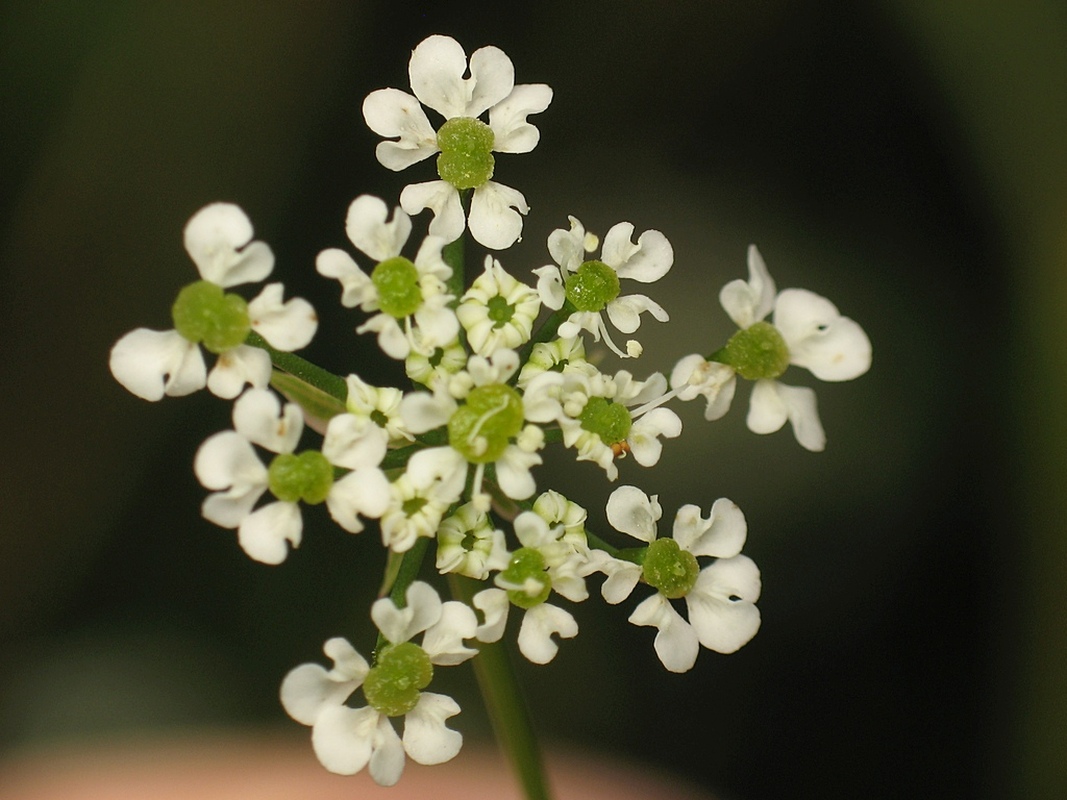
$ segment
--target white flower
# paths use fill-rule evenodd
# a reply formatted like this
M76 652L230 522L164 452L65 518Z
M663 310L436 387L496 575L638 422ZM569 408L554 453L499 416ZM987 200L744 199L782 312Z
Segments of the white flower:
M384 431L346 414L335 416L329 423L321 454L313 451L293 455L303 429L303 415L298 405L288 402L283 409L277 397L267 389L252 389L243 394L233 406L234 429L213 435L200 446L194 462L194 472L204 487L215 491L205 499L202 508L203 517L224 528L237 528L239 544L252 559L269 564L279 564L288 556L288 546L298 547L302 534L302 519L298 501L317 502L325 501L334 520L351 533L363 529L358 516L377 517L384 511L390 486L378 466L385 454L386 438ZM273 461L275 475L259 460L253 444L280 455ZM253 511L255 504L268 488L287 496ZM336 482L332 474L334 465L352 470Z
M455 701L445 695L413 690L414 704L404 715L403 737L398 737L388 715L371 704L361 708L346 706L346 700L361 686L367 692L375 670L397 668L388 664L388 651L373 668L343 637L327 640L323 651L334 662L330 671L315 663L305 663L288 672L280 688L281 704L293 719L312 728L312 746L323 767L337 774L352 775L367 767L372 778L381 785L392 786L401 778L406 756L423 765L444 763L459 753L463 735L447 727L445 721L461 711ZM458 665L477 652L463 646L462 639L472 638L477 623L472 609L455 601L442 603L433 588L417 581L406 590L407 607L399 609L388 598L377 601L372 608L372 617L391 646L403 644L419 633L423 633L421 646L415 646L430 665Z
M456 310L456 314L466 333L469 345L475 353L487 357L500 348L517 349L530 340L533 326L540 310L541 303L537 292L516 279L504 270L499 261L487 255L483 273L475 279Z
M439 525L437 532L437 551L436 566L440 573L457 573L478 580L485 580L492 571L499 571L507 566L510 555L507 550L503 531L494 528L487 514L473 503L467 503L460 507Z
M705 418L709 421L720 419L729 409L736 387L735 370L726 364L710 361L698 354L692 354L679 360L672 371L670 379L670 384L677 397L684 401L703 396L706 401Z
M403 396L403 391L394 387L377 387L365 382L358 375L352 374L346 378L347 394L345 403L347 411L358 418L378 425L385 430L391 445L409 443L414 438L404 425L399 413L399 406Z
M530 210L521 192L491 180L494 162L490 153L523 153L532 151L540 138L537 129L526 121L528 115L545 111L552 99L552 90L544 84L515 85L512 61L497 47L484 47L471 54L469 68L463 48L451 37L436 35L423 40L413 51L409 65L409 77L414 96L393 88L374 91L364 100L363 113L368 126L377 134L395 140L379 142L376 153L381 165L398 172L439 152L438 169L442 179L408 186L401 192L400 205L411 215L428 208L435 213L428 232L451 242L459 237L467 225L476 241L494 250L510 247L521 235L522 217ZM449 160L456 157L450 134L457 129L454 120L465 134L473 130L480 138L476 171L465 170L467 154L460 152L459 177L449 170ZM469 215L465 222L459 189L474 188ZM435 131L419 102L439 113L446 122ZM488 111L488 126L477 119Z
M733 321L745 332L758 324L773 310L772 323L788 351L788 363L809 369L816 378L827 381L844 381L859 377L869 369L871 362L871 343L862 328L851 319L841 316L835 306L823 297L802 289L787 289L775 295L775 286L755 245L748 250L749 281L737 279L727 284L720 294L720 302ZM824 450L826 437L817 411L815 393L811 388L788 386L771 377L757 377L751 396L747 424L751 431L762 434L776 432L788 419L799 443L809 451ZM733 389L724 385L721 390L732 397ZM732 364L739 372L744 373L743 364Z
M556 229L548 238L548 249L557 266L549 265L533 271L539 276L537 289L545 306L558 311L568 299L577 308L559 328L560 338L576 337L582 329L592 333L597 342L602 337L611 350L621 357L638 357L643 349L636 340L628 340L625 353L612 341L603 317L603 311L618 330L627 334L633 333L640 327L640 314L647 311L658 321L665 322L670 318L661 306L642 294L619 296L618 279L630 279L645 283L657 281L669 271L673 263L673 250L667 238L659 231L649 230L641 234L636 245L632 241L634 226L629 222L618 223L610 229L605 237L599 260L587 260L585 254L595 249L597 238L587 234L581 223L572 216L570 230ZM614 289L607 289L607 283L614 283Z
M708 518L703 518L697 505L685 505L677 512L673 528L673 547L665 545L672 540L657 540L657 522L662 512L655 496L650 497L634 486L620 486L610 495L607 506L608 521L615 529L650 545L643 566L601 555L599 568L609 576L601 590L607 602L618 603L627 597L642 576L658 592L641 602L628 619L635 624L655 626L658 630L654 646L661 661L670 671L683 672L693 668L700 645L721 653L733 653L755 636L760 624L760 615L755 603L759 598L761 583L758 567L747 557L740 554L748 532L744 517L737 505L722 497L714 503ZM688 622L673 608L669 597L684 596L688 613ZM714 556L717 560L696 573L696 557ZM686 575L686 563L692 566Z
M323 251L316 258L316 269L323 276L336 279L342 284L342 304L347 307L359 306L365 312L381 311L357 328L357 332L377 332L379 345L386 354L395 359L404 359L414 350L427 355L453 341L460 330L455 315L448 303L454 298L447 293L445 283L451 274L451 269L440 256L445 240L431 235L423 241L413 263L400 256L411 232L411 219L399 208L395 209L392 221L388 221L388 208L380 198L362 194L350 204L346 221L346 233L354 246L377 263L371 275L367 275L345 251L333 247Z
M215 395L228 399L236 397L247 383L260 389L268 384L272 367L269 355L262 349L243 344L244 333L253 329L277 350L292 351L308 345L317 327L317 317L309 302L297 297L283 303L281 283L270 284L246 306L237 295L225 295L219 290L265 279L273 269L274 255L264 242L252 241L253 231L249 219L238 206L226 203L214 203L199 210L186 224L183 244L205 283L215 285L215 306L205 312L203 299L189 300L188 290L196 290L197 284L185 288L174 308L177 314L184 295L200 319L183 333L176 329L161 331L139 328L126 334L111 348L110 368L116 379L130 392L146 400L156 401L165 396L184 396L207 386ZM209 375L199 345L204 332L211 336L211 318L220 305L227 322L238 332L209 344L219 357ZM184 328L176 318L176 328Z
M442 494L437 484L417 489L406 474L402 474L390 484L389 504L381 516L380 523L383 544L394 552L407 552L419 537L430 538L436 536L444 514L451 504L451 500Z

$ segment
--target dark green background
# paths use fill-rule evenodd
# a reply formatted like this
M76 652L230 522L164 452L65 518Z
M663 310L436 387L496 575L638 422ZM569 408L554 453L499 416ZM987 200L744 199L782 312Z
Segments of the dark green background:
M276 276L315 304L325 320L310 355L331 368L385 382L399 371L350 329L362 318L337 305L337 289L312 270L319 249L342 245L346 204L363 191L394 200L404 183L432 177L425 164L396 176L377 165L359 105L372 88L406 87L407 52L428 33L454 34L468 50L495 43L513 58L519 82L548 82L556 92L533 154L498 158L497 178L524 191L532 207L521 244L502 259L516 274L546 263L545 236L573 213L600 234L620 219L664 231L676 247L675 269L649 292L672 312L671 325L643 327L640 373L719 345L732 327L716 302L719 286L745 274L745 247L757 242L780 287L801 286L827 296L865 327L874 344L874 369L859 382L816 387L830 444L823 455L803 452L787 432L759 438L744 431L745 388L728 419L710 427L686 407L684 440L670 443L656 471L625 463L621 478L660 494L668 519L679 504L730 496L748 515L750 553L764 572L763 630L731 658L703 651L692 673L669 676L653 656L651 634L595 599L575 610L582 632L549 667L524 670L548 742L607 750L674 770L727 797L1056 797L1066 791L1062 493L1064 256L1067 251L1067 14L1054 2L623 2L502 4L77 2L10 3L0 11L0 246L4 447L0 508L0 748L190 726L274 724L292 729L275 700L280 676L339 633L368 649L372 632L365 617L383 559L372 538L342 535L319 510L306 514L305 544L279 569L250 562L229 534L200 519L191 462L197 443L228 424L228 407L206 394L149 405L125 393L107 374L107 348L135 326L169 327L168 304L194 273L181 247L181 226L200 205L220 199L240 203L279 258ZM595 467L552 460L552 479L600 519L608 487ZM487 733L466 666L440 675L465 708L457 724L475 739Z

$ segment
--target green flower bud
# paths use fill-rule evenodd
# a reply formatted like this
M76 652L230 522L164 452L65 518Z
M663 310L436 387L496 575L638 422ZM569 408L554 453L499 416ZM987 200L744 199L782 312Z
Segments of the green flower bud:
M325 500L333 484L333 467L320 451L306 451L300 454L279 454L272 461L268 469L268 482L271 493L280 500L287 502L296 502L301 500L310 505L319 504Z
M599 312L618 296L620 291L620 283L616 271L602 261L592 260L581 264L576 272L569 274L565 280L566 297L577 310L584 312Z
M368 703L379 712L391 717L406 715L417 705L421 689L429 685L433 676L433 666L427 653L419 646L409 642L385 646L379 654L376 665L370 669L362 687Z
M200 281L182 288L172 307L172 318L178 333L191 342L200 343L210 352L218 354L235 348L244 342L251 328L246 301L238 295L224 292L221 287L208 281Z
M423 301L418 272L414 264L406 258L398 256L379 263L372 272L371 279L378 293L378 303L383 312L395 318L400 319L409 316L417 311Z
M642 573L645 581L665 596L672 599L684 597L692 589L699 573L699 565L694 555L681 549L675 540L670 538L656 539L649 545L642 567Z
M490 384L474 388L469 394L465 404L454 412L448 422L449 443L471 463L491 463L498 460L508 445L510 440L522 430L524 419L524 411L521 397L515 389L504 384Z
M507 568L500 573L500 578L510 584L525 585L530 579L540 585L540 590L533 596L524 589L515 589L506 591L509 599L513 604L526 610L546 601L551 591L551 579L545 570L546 566L543 554L535 548L519 548L512 556Z
M724 348L716 354L721 362L733 367L742 377L748 380L771 379L779 377L788 367L790 355L788 348L780 332L768 322L760 321L745 329L737 331L729 340Z
M446 121L437 132L437 142L440 152L437 161L438 175L457 189L462 190L480 187L493 176L495 159L491 153L494 143L494 134L489 126L477 119L465 117L458 117Z
M624 441L629 433L632 426L632 419L628 410L623 405L601 397L591 397L578 417L582 429L598 435L604 444L613 445Z

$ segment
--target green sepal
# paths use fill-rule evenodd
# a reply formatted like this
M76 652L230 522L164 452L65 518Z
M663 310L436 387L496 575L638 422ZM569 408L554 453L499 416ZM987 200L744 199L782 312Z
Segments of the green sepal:
M306 419L313 428L324 426L333 417L346 412L345 402L295 376L279 370L273 370L270 383L291 402L296 403L303 411ZM313 425L317 420L322 426Z

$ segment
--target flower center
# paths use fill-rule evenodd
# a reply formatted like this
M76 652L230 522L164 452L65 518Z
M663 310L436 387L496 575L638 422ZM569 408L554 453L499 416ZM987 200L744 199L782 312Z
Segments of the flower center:
M381 713L391 717L401 716L411 711L418 703L420 690L429 685L433 676L433 666L427 653L419 646L409 642L385 646L378 656L377 663L369 671L362 687L368 703Z
M449 441L452 447L461 453L470 463L489 463L497 461L504 452L510 440L522 430L524 418L522 398L516 390L504 384L491 384L474 388L469 394L465 405L454 411L448 423Z
M437 132L437 143L441 152L437 160L438 176L459 190L476 188L486 183L493 176L495 159L491 153L494 143L494 134L489 126L477 119L466 117L458 117L446 121Z
M218 354L235 348L244 342L251 328L246 301L238 295L224 292L221 287L208 281L200 281L182 288L172 307L172 318L177 332L191 342L202 343L208 351Z
M625 441L632 425L632 420L628 411L623 405L601 397L591 397L578 417L581 428L591 433L598 435L604 444L610 445Z
M268 469L268 483L271 493L281 501L296 502L301 500L310 505L319 504L325 500L333 484L333 467L320 451L306 451L300 454L279 454L272 461Z
M599 312L610 302L616 298L620 291L620 283L616 271L602 261L591 260L581 264L575 272L565 278L565 290L567 299L581 312Z
M642 573L646 582L666 597L672 599L684 597L694 587L699 571L699 565L694 555L681 549L675 540L670 538L654 540L649 546L642 567Z
M419 308L423 300L421 289L419 285L419 274L414 264L406 258L398 256L379 263L372 272L371 280L377 291L379 306L383 312L398 319L410 316Z
M499 295L495 295L489 299L487 305L487 316L494 324L494 328L499 328L511 321L515 313L515 306L507 302L505 298Z
M745 329L737 331L729 340L721 353L721 361L731 366L744 378L748 380L771 379L779 377L787 368L790 356L788 348L780 332L768 322L760 321Z
M429 501L426 497L416 496L408 499L403 502L401 508L403 514L410 519L420 512L426 505Z
M543 554L536 549L523 547L512 555L507 568L500 573L501 579L511 585L517 585L522 588L508 590L507 594L513 604L524 609L528 609L545 602L551 591L551 579L545 571L546 566Z

